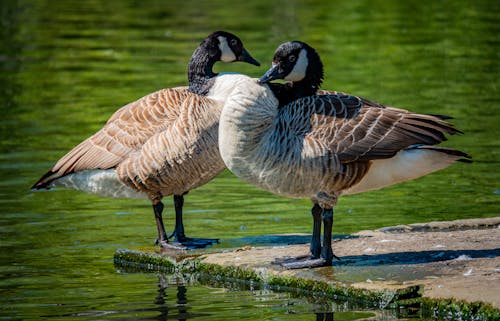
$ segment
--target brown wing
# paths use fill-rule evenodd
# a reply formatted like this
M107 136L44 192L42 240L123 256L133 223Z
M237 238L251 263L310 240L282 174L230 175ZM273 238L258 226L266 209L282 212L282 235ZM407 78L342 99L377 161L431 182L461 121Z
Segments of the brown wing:
M344 94L339 93L335 94L318 95L302 98L284 107L283 114L290 114L287 127L298 135L304 137L304 142L316 146L318 154L331 153L342 162L350 162L358 160L366 160L391 157L401 150L409 146L417 144L434 145L446 140L445 134L455 134L460 132L449 123L444 121L445 117L412 113L406 110L382 106L366 99Z
M160 195L181 194L207 182L221 172L225 166L218 149L218 124L223 103L203 96L193 94L185 98L179 116L163 131L155 134L142 146L141 150L132 154L117 167L117 174L121 181L140 190L150 193L157 193L161 191Z
M186 90L186 88L164 89L150 94L138 100L123 107L112 115L103 128L74 148L57 162L52 169L47 172L32 188L43 188L49 185L53 180L74 172L90 169L107 169L115 167L133 152L139 150L146 141L155 134L164 130L177 119L183 102L188 96L194 95Z
M453 125L436 116L413 113L406 110L389 107L383 108L376 108L363 106L355 119L346 119L340 124L336 142L333 147L340 160L344 162L359 160L367 160L392 157L398 152L403 149L415 144L432 145L438 144L446 140L445 134L455 134L459 132Z

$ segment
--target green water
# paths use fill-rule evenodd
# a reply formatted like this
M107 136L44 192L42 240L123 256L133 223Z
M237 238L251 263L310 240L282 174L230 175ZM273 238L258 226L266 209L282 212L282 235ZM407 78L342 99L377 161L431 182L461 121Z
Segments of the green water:
M445 145L466 151L474 157L474 164L457 164L447 169L420 179L374 192L342 198L337 206L334 233L344 234L391 225L438 220L498 216L500 191L499 149L500 59L500 3L496 1L253 1L235 3L231 1L23 1L5 0L0 2L0 106L1 110L0 175L0 318L9 320L38 318L90 320L100 319L289 320L315 320L335 311L335 320L354 320L367 315L352 313L341 304L319 304L283 293L227 289L194 283L179 288L178 283L153 274L118 273L111 262L115 249L152 245L156 233L151 207L148 201L108 199L67 190L33 193L28 189L65 152L100 128L111 114L121 106L158 89L186 84L186 66L193 50L208 33L221 28L239 34L251 54L264 64L259 68L243 64L218 64L216 70L243 72L256 77L267 70L275 48L282 42L294 39L306 41L316 48L322 57L326 68L323 88L358 94L379 102L423 113L438 113L456 117L453 121L465 134L450 139ZM310 233L310 201L286 199L263 192L241 182L227 171L213 181L186 196L185 221L188 236L221 237L221 248L251 240L258 243L259 236L281 233ZM172 200L166 198L167 224L172 227ZM371 318L391 318L373 312Z

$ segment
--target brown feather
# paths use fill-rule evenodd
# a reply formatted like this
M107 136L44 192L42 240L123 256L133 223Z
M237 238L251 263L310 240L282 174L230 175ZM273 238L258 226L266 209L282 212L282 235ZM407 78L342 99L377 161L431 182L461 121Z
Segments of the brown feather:
M163 131L178 118L187 98L195 95L187 91L187 87L179 87L179 88L159 90L121 108L111 116L103 128L82 142L61 158L48 173L43 176L38 182L34 184L33 188L45 188L54 180L77 171L93 169L107 169L116 167L133 153L140 151L142 147L151 137Z
M313 138L307 141L320 140L326 148L335 152L341 162L366 161L381 158L388 158L393 156L399 151L409 146L417 144L434 145L446 140L445 134L456 134L461 132L440 117L431 115L423 115L412 113L407 110L384 106L359 97L338 93L318 95L302 98L283 108L282 114L289 113L294 114L295 123L289 123L285 126L299 134L298 129L305 123L303 119L310 119L308 128L300 128L301 135ZM318 155L325 152L318 150ZM330 93L324 90L319 93Z

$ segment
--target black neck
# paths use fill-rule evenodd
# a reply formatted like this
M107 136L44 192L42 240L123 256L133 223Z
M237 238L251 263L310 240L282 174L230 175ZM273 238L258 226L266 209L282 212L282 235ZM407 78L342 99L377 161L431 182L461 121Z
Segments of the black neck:
M270 88L279 102L279 108L290 103L293 101L303 97L314 95L319 88L319 86L312 86L310 82L304 80L299 82L289 82L284 84L276 83L268 83Z
M317 85L312 84L310 80L306 79L303 80L298 82L293 82L292 84L294 95L294 99L297 99L303 97L314 95L320 87L319 84Z
M219 60L216 57L209 54L209 49L207 48L205 43L202 43L194 52L188 65L188 69L189 91L198 94L202 95L206 95L213 84L213 78L217 75L212 71L214 64Z

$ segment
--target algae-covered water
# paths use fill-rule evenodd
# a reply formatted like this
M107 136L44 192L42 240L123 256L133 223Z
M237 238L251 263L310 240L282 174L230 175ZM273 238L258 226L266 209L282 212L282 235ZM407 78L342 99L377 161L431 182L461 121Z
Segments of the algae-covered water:
M186 66L193 50L207 34L220 28L238 34L252 55L264 64L260 68L243 64L217 64L217 71L236 71L259 77L268 68L275 48L282 42L294 39L306 41L318 50L325 64L324 88L357 94L382 103L421 112L450 115L465 135L453 137L445 145L466 151L474 157L474 164L459 164L421 179L373 192L341 198L336 210L334 234L344 234L391 225L438 220L495 216L500 214L499 126L500 82L500 3L496 1L235 1L80 1L0 1L0 106L1 110L0 175L0 318L8 320L49 319L101 320L105 319L204 320L316 320L390 319L398 316L373 312L352 312L348 305L318 302L270 291L232 289L195 283L181 284L154 274L121 273L113 267L112 257L115 249L151 246L156 232L149 201L108 199L67 190L32 193L29 188L60 156L101 127L113 112L123 105L158 89L186 84ZM265 242L268 235L286 233L310 233L310 201L285 199L256 189L238 180L230 172L225 172L213 181L186 196L185 221L188 236L221 238L220 248ZM173 228L172 199L166 198L168 228Z

